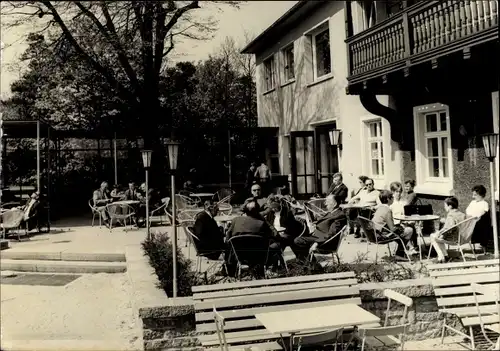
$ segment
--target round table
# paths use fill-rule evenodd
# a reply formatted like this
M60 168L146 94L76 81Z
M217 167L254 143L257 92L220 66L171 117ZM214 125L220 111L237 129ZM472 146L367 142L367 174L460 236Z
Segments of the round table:
M195 196L201 198L212 197L216 194L212 193L193 193L189 195L191 196Z
M349 204L342 204L338 206L343 209L367 209L373 207L372 205L367 205Z
M140 203L140 201L136 200L119 200L121 201L117 201L113 202L113 204L124 205L135 205Z
M230 222L235 218L239 216L240 215L235 215L231 214L233 215L219 215L214 217L215 221L218 222L224 223L225 222Z
M418 236L421 240L422 244L426 247L422 232L422 223L425 221L429 221L438 220L441 218L437 215L412 215L408 216L404 215L394 215L393 218L402 222L415 222L415 229ZM422 251L420 246L419 249L420 260L422 260Z

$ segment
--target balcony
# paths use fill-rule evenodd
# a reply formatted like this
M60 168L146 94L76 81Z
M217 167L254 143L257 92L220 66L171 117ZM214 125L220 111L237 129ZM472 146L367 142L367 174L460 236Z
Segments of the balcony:
M411 67L431 60L434 64L439 57L460 51L464 51L464 58L470 57L470 48L486 42L498 40L498 0L486 1L420 1L372 27L351 37L346 40L349 58L349 93L354 94L359 93L361 84L365 88L368 80L379 79L385 83L387 75L402 70L407 77Z

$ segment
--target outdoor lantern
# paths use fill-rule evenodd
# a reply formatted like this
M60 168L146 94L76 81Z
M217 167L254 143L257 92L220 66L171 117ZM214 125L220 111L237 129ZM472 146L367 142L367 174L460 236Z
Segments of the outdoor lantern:
M152 150L142 150L142 156L144 168L150 168L151 164L151 162Z
M169 157L170 169L172 170L176 170L177 166L178 154L180 143L173 141L168 141L167 144Z
M482 135L483 145L485 152L486 157L491 161L495 159L497 151L498 143L498 136L500 135L493 133L489 134Z
M341 130L337 129L333 129L329 131L330 142L332 146L339 146L340 144L340 142Z

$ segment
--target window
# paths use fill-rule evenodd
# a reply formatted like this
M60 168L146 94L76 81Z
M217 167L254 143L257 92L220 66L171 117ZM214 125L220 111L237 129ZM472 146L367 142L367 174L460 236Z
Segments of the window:
M425 188L423 193L448 196L453 187L452 180L452 164L449 111L447 106L442 104L431 104L433 105L420 106L415 108L415 138L417 182Z
M375 120L371 121L365 122L367 146L368 149L366 155L368 155L369 171L370 177L377 178L382 178L384 175L384 154L383 150L384 142L383 144L382 124L381 120Z
M331 73L331 60L330 47L329 28L328 28L312 36L313 56L314 78L315 79L319 78L330 73Z
M274 58L272 55L271 57L264 61L264 74L265 80L264 84L265 90L266 91L272 90L275 86L275 67Z
M294 66L294 46L293 44L289 46L282 50L283 64L283 74L284 82L286 82L294 79L295 77Z

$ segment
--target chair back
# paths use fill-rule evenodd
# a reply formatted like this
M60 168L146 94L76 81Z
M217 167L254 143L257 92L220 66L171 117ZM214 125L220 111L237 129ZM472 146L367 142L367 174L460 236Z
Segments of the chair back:
M376 231L376 229L375 229L372 221L364 217L360 216L358 216L358 220L361 227L361 228L365 234L368 241L374 243L378 243Z
M24 217L24 212L23 210L14 208L6 211L1 214L2 224L2 228L5 229L14 229L19 227Z
M227 188L220 188L216 193L213 199L219 203L226 202L224 203L229 203L231 199L234 195L235 193L236 192L231 189Z
M135 213L135 209L131 205L123 203L108 203L110 204L106 204L106 210L112 219L125 219L130 217L134 215Z
M199 213L203 211L203 209L183 209L185 210L181 210L178 214L177 217L179 221L184 221L195 220L196 217Z
M194 230L192 226L194 224L193 222L189 223L185 222L187 223L183 223L182 227L185 233L187 239L190 244L194 247L196 252L196 256L198 256L200 252L200 246L199 248L200 239L194 234Z
M469 217L455 226L458 228L459 236L459 241L460 245L467 244L469 244L471 241L475 226L479 219L475 217Z
M408 308L412 306L413 304L413 300L409 297L390 289L385 289L384 291L384 295L388 300L385 318L384 326L387 327L388 325L389 312L391 305L391 301L393 300L405 305L403 315L402 324L405 324L406 322L407 317L408 313Z
M296 220L302 224L303 228L303 229L298 237L302 237L308 230L308 225L307 220L301 217L295 217Z
M170 203L170 197L164 197L166 198L162 198L161 201L166 207L168 207Z
M317 199L313 199L308 201L308 202L313 210L321 215L322 214L326 213L326 211L325 198L321 198Z
M325 213L325 211L321 210L321 209L314 205L309 202L304 202L305 211L306 213L310 218L313 223L315 221Z
M214 320L219 341L221 349L221 351L229 351L226 339L224 330L225 324L225 318L216 310L215 306L213 306L213 310Z
M300 335L293 336L293 344L298 346L299 348L303 346L308 347L306 346L322 345L334 342L336 343L340 341L342 337L344 328L339 328L317 333Z
M342 241L348 233L347 228L348 230L348 225L346 225L339 230L335 235L326 241L322 244L318 246L318 251L338 252L339 249ZM337 240L334 246L333 247L330 243L335 240Z
M269 254L269 247L271 243L270 239L254 234L243 234L230 238L228 242L237 261L241 264L255 265L260 264L264 265L267 263Z

